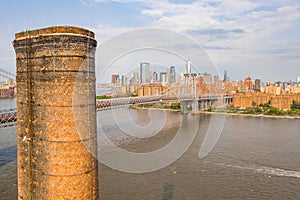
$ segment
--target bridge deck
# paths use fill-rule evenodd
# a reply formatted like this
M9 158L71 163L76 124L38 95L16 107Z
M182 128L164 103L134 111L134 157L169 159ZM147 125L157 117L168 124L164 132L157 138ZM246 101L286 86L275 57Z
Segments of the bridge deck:
M126 106L131 105L146 104L162 102L172 102L195 101L205 101L223 99L230 99L234 96L230 95L199 95L195 96L191 94L182 94L178 95L158 95L150 96L134 97L116 98L101 100L97 100L96 106L97 110L98 111ZM0 128L8 126L12 126L16 124L17 118L17 110L15 109L12 109L8 110L4 110L0 111Z

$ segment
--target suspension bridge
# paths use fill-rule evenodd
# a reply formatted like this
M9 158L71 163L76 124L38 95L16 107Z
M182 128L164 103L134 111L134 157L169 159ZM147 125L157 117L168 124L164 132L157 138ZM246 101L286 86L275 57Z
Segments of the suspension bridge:
M181 102L181 111L187 110L189 106L191 107L194 112L200 109L205 109L213 106L217 101L219 104L215 106L224 106L232 103L233 95L221 95L203 94L199 95L189 94L174 94L172 95L158 95L148 96L132 97L114 98L101 100L97 100L96 107L97 111L119 108L120 107L124 107L132 105L149 104L164 102ZM16 125L17 119L17 109L6 109L4 110L0 110L0 128L8 126Z
M0 68L0 99L3 98L11 98L15 97L15 92L16 80L15 75L9 72L4 70L5 69Z

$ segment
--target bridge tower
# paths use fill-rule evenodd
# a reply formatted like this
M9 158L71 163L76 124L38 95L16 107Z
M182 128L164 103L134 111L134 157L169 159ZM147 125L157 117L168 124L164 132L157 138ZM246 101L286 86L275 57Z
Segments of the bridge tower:
M193 112L197 112L199 109L199 104L197 96L196 83L196 75L197 77L196 73L192 73L191 75L192 79L192 97L193 95L192 110Z
M199 109L199 105L197 96L196 81L196 73L185 73L184 76L184 81L185 79L184 86L184 94L187 95L192 95L192 110L193 112L197 112ZM188 104L189 103L191 102L182 101L181 104L181 110L186 112ZM193 88L190 88L190 84L191 86ZM191 84L189 83L192 82Z
M18 198L26 200L39 199L98 199L98 188L97 161L95 157L97 147L96 130L95 87L95 65L94 56L97 43L92 32L83 28L61 26L63 27L52 27L36 30L26 31L16 34L13 45L16 53L17 77L17 104L18 126L17 130L18 164Z
M190 94L189 93L189 75L188 73L184 73L184 86L183 90L184 89L183 91L184 95ZM181 112L185 112L187 110L188 104L186 101L182 101L180 102L181 106Z

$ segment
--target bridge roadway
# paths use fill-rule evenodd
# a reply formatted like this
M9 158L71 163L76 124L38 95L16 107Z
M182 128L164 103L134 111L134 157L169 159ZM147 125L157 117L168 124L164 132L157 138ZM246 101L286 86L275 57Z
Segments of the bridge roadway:
M232 99L233 95L221 95L203 94L195 96L195 98L193 94L178 94L174 95L163 95L145 96L133 97L113 98L109 99L97 100L96 106L97 110L98 111L126 106L130 105L147 104L155 103L160 102L184 102L199 101L197 102L206 101L216 101L221 99L226 100ZM15 109L10 109L8 110L4 110L0 111L0 128L3 127L15 125L17 121L17 110Z

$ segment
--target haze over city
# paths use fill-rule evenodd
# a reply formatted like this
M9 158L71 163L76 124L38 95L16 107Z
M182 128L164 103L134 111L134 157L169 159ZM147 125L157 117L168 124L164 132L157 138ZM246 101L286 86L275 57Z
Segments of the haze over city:
M242 80L247 76L260 79L264 81L294 81L299 74L300 50L300 17L299 13L300 3L296 0L279 1L275 0L252 1L248 0L242 1L225 0L221 1L185 1L171 0L167 1L141 0L88 0L66 1L2 1L0 29L1 34L0 53L0 67L15 74L15 56L12 44L14 33L25 30L57 25L68 25L85 27L94 31L99 45L104 42L123 32L148 27L162 28L177 32L191 38L202 47L220 72L227 70L230 76L230 80ZM125 67L132 65L132 60L124 58L124 62L114 65L112 72L122 73ZM138 68L139 62L146 60L139 57L134 67ZM169 61L167 67L173 65L180 67L178 63ZM213 71L203 70L198 66L201 72L215 73ZM130 45L125 41L121 45Z

